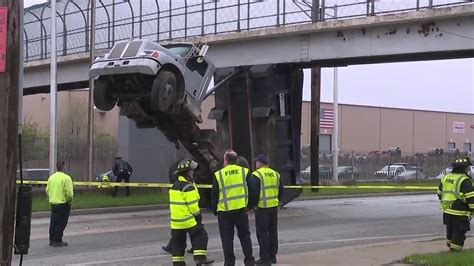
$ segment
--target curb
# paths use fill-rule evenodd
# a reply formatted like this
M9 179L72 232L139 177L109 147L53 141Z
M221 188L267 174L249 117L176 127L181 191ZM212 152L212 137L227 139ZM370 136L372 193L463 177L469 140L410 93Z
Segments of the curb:
M335 195L313 196L301 196L293 200L296 201L317 200L333 199L350 198L363 198L374 197L395 196L420 195L433 194L435 194L435 192L431 191L419 191L417 192L383 192L377 193L357 194Z
M168 204L157 204L155 205L143 205L131 206L109 207L100 208L82 209L72 209L70 214L71 216L78 215L106 214L113 213L121 213L141 211L161 210L170 208ZM45 218L50 217L51 213L48 211L41 212L32 212L32 218Z

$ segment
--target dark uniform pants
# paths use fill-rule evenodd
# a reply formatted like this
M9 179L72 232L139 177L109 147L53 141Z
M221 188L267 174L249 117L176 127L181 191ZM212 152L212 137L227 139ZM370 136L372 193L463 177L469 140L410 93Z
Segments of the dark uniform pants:
M125 183L129 183L130 177L130 176L127 172L121 171L123 172L119 172L117 177L116 182L120 183L120 182L124 181ZM127 198L130 194L130 187L128 186L125 187L126 193ZM115 186L113 193L113 197L115 197L117 193L117 191L119 187L117 186Z
M446 226L446 231L447 243L451 249L458 250L462 250L464 243L466 237L465 236L466 232L470 230L470 223L467 217L463 216L457 216L444 213L443 216L443 221Z
M195 259L205 258L207 256L201 252L207 251L208 235L202 224L199 224L189 229L171 229L171 238L170 242L171 246L171 250L173 261L173 265L185 265L184 257L185 253L186 245L186 234L188 233L190 236L192 246Z
M277 229L278 219L277 215L278 211L278 207L273 207L271 208L258 208L255 212L256 231L257 235L258 242L260 247L260 251L259 255L262 260L269 261L272 259L276 260L276 256L278 249L278 233Z
M66 227L70 213L70 203L65 203L63 204L51 204L51 213L49 233L49 240L52 242L62 242L63 233Z
M245 258L244 261L245 265L254 265L254 258L252 254L252 245L250 236L248 215L243 211L222 212L218 212L218 218L219 230L223 248L225 260L224 266L231 265L235 265L235 259L233 242L234 236L234 227L238 228L237 229L238 235Z

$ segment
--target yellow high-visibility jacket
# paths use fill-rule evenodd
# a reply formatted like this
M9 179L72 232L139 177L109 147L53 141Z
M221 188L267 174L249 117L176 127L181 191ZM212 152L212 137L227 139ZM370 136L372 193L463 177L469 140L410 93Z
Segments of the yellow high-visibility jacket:
M182 176L179 176L177 181L173 185L173 186L169 191L170 213L171 218L170 223L171 229L186 229L191 228L197 225L198 223L196 219L196 216L200 215L200 211L199 204L200 197L196 186L194 183L187 180Z
M70 176L62 172L57 171L49 177L46 189L46 193L48 197L50 204L61 204L72 201L74 195L73 190L73 182Z

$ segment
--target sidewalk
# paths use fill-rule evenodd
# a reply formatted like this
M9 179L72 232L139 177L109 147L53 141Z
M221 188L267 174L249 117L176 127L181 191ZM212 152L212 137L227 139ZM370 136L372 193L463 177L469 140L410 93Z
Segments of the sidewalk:
M278 256L278 265L367 265L407 265L400 262L406 256L416 253L435 253L449 250L446 246L446 240L438 238L434 239L432 238L424 238L372 244L352 246L334 249L323 250L299 253L289 254ZM465 244L465 248L470 248L474 247L474 238L468 237Z

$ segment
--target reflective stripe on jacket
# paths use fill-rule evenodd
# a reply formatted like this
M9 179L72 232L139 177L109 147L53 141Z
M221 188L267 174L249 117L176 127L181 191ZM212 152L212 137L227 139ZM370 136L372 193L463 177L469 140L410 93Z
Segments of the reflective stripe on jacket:
M173 185L173 186L169 191L170 215L171 216L170 223L171 229L187 229L195 226L197 223L195 216L200 214L199 202L200 198L198 191L194 183L187 180L183 177L179 176L177 181Z
M67 202L71 202L73 198L73 182L70 176L62 172L58 171L51 175L48 179L46 190L46 194L48 195L48 199L50 204L62 204Z
M466 196L460 190L462 182L469 179L465 174L451 173L444 176L441 181L442 186L442 190L438 191L440 198L441 203L440 207L443 211L445 213L458 216L470 216L470 211L466 210L459 210L453 209L453 204L456 200L460 200L466 204Z
M248 192L247 181L246 179L250 169L235 165L228 165L223 168L215 173L219 188L219 199L217 207L217 211L230 211L240 209L247 207L248 201Z
M279 203L278 197L279 191L279 187L280 177L279 173L272 169L268 167L262 167L253 172L253 175L259 178L260 182L260 196L258 204L258 208L266 208L277 207Z

